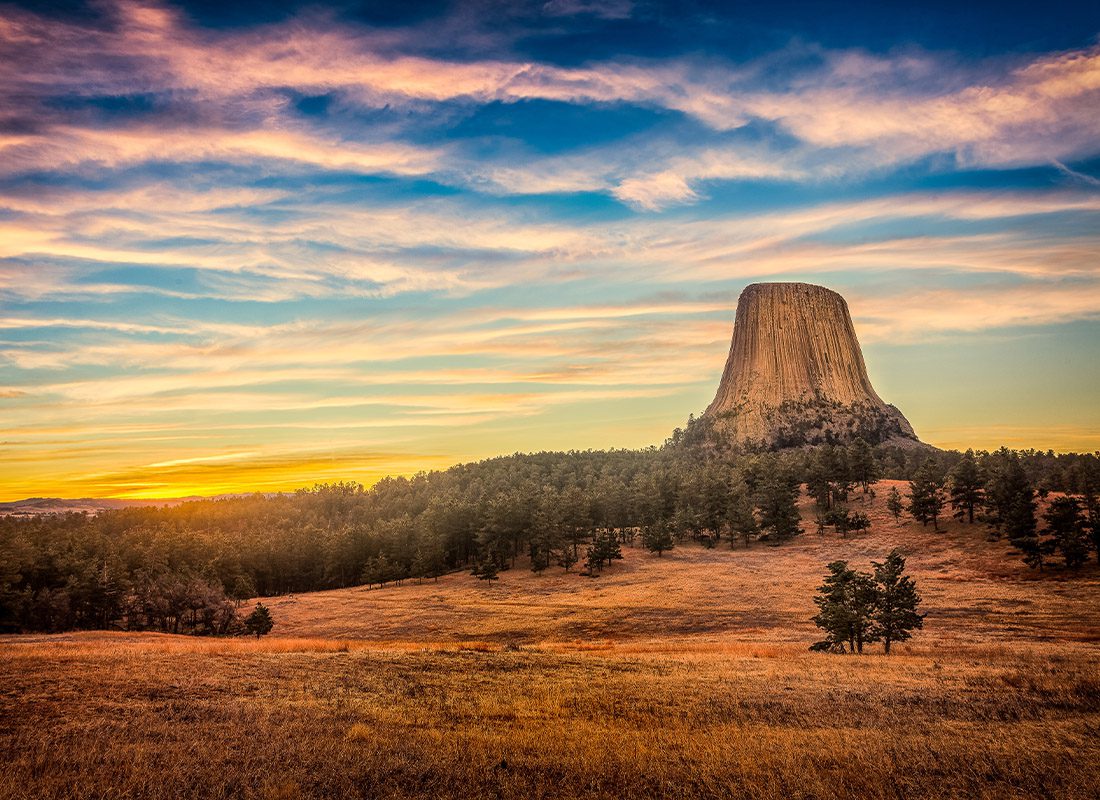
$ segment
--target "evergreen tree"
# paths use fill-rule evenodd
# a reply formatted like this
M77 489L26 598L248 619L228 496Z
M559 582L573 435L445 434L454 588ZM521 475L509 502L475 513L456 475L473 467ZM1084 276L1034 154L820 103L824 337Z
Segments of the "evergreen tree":
M877 594L872 616L872 632L874 637L883 641L885 654L889 655L892 642L909 640L912 630L922 628L924 616L917 611L921 601L913 579L904 574L905 560L896 548L887 557L883 563L872 562L873 578L877 586Z
M530 552L530 567L533 572L540 574L550 566L550 551L544 548L532 545Z
M395 578L397 571L395 565L387 558L385 553L381 553L374 558L368 560L361 573L361 581L370 588L376 583L381 587Z
M826 636L824 640L815 644L813 649L827 649L837 645L841 648L850 641L852 619L847 600L848 587L855 574L846 561L838 560L827 565L829 572L818 589L819 593L813 599L820 611L813 619L814 623L823 630Z
M1000 463L991 476L988 487L987 501L992 512L990 522L998 533L1006 536L1014 547L1023 554L1023 559L1027 565L1042 571L1045 557L1053 552L1054 541L1044 540L1037 530L1035 491L1018 456L1002 448L998 454Z
M826 634L826 640L816 643L813 649L827 649L848 644L849 653L862 653L864 644L875 640L875 634L872 628L872 615L877 602L877 587L869 574L852 570L845 561L835 561L828 565L829 572L813 600L820 610L813 620Z
M1062 496L1054 499L1050 504L1044 515L1048 532L1052 535L1054 547L1061 552L1067 567L1075 568L1083 564L1088 559L1089 545L1087 522L1080 503L1075 497Z
M974 523L976 509L981 507L984 494L984 479L979 465L972 450L968 450L952 470L949 477L949 493L954 517L961 520L965 517L970 524Z
M863 494L867 494L873 484L877 483L879 479L879 467L874 454L873 448L862 438L857 438L847 447L847 460L850 480L861 486Z
M871 576L864 572L857 572L849 588L851 609L854 621L852 629L855 637L854 641L857 653L862 654L864 644L872 642L877 640L872 624L874 610L878 601L878 589Z
M849 514L848 525L849 530L858 534L865 532L871 528L871 521L867 514L860 512L852 512Z
M603 529L596 538L594 547L597 555L600 560L601 566L604 561L609 568L612 564L613 560L622 560L623 556L620 544L616 536L609 529Z
M244 625L246 629L250 634L254 634L258 639L262 636L268 634L272 629L274 625L274 621L268 608L261 603L257 603L257 605L254 609L244 620Z
M894 517L896 522L900 522L901 515L906 508L901 495L896 486L893 486L887 499L886 504L887 508Z
M498 579L499 567L491 557L477 564L472 570L471 574L480 580L486 581L490 587L493 581Z
M778 468L773 467L764 478L758 490L758 504L760 515L760 528L763 533L761 539L776 542L787 540L803 532L800 526L801 518L797 506L797 501L799 494L799 484L793 477Z
M759 527L755 515L755 510L747 486L742 482L735 484L729 496L726 514L726 522L729 528L730 543L732 548L736 541L740 540L746 549L752 540L759 535Z
M943 488L943 481L933 458L927 458L909 483L910 490L908 512L925 527L931 521L935 529L938 530L938 517L944 507Z
M1086 526L1091 534L1092 546L1098 561L1100 561L1100 502L1097 495L1099 481L1095 463L1083 462L1075 465L1071 475L1072 488L1080 495L1086 518Z
M671 550L675 545L674 539L667 525L659 523L657 523L643 527L642 537L643 544L650 552L656 552L658 556L662 556L664 551Z
M832 526L837 533L843 538L847 535L849 528L849 524L850 518L848 509L843 507L837 506L826 512L823 516L823 521L825 525Z
M566 547L559 551L557 559L557 564L563 568L567 574L578 561L578 557L571 547Z
M829 467L823 448L819 450L811 456L807 464L805 477L807 492L814 500L816 505L821 511L826 512L831 509L833 500L831 476L829 472Z
M409 574L421 581L425 578L431 578L435 580L446 571L442 549L437 542L430 542L418 546L410 569Z

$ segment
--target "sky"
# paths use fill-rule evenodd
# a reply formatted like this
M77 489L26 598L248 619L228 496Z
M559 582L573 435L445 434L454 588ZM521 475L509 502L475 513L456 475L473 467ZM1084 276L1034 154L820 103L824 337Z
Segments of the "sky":
M0 501L35 496L142 498L288 489L341 478L364 482L504 453L655 445L712 399L727 355L737 296L752 281L795 280L824 284L846 296L877 393L903 410L923 440L944 447L1097 450L1100 438L1100 3L727 3L572 0L322 4L102 1L0 4Z

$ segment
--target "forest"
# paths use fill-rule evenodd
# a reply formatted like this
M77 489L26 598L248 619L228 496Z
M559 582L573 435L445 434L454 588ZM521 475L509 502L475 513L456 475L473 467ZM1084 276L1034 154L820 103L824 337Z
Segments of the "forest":
M692 442L692 421L659 449L516 454L405 477L385 478L368 489L354 482L323 484L290 493L187 502L175 506L126 508L99 513L0 518L0 631L60 631L76 629L156 630L177 633L232 634L244 631L238 610L245 599L342 587L430 579L463 568L490 582L520 560L536 572L553 568L597 574L616 559L621 544L638 542L658 556L685 541L738 548L778 544L805 531L796 504L803 487L815 501L817 533L846 536L870 525L849 497L873 491L879 478L910 481L908 493L893 491L886 502L894 516L908 515L934 530L945 513L974 525L976 536L1004 537L1031 568L1072 570L1100 553L1097 495L1100 478L1099 456L1033 451L966 452L872 447L864 441L777 452L717 452ZM1044 514L1036 500L1053 494Z

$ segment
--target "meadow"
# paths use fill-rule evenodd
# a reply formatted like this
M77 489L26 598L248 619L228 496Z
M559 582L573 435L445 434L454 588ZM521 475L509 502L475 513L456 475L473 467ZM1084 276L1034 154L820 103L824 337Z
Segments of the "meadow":
M2 637L0 656L0 798L642 797L867 798L1086 798L1100 790L1100 572L1092 562L1077 575L1029 570L980 527L948 522L940 532L888 516L882 504L890 481L866 507L874 523L870 533L845 539L815 533L806 504L806 533L790 544L733 549L682 545L658 558L636 546L598 579L552 570L536 576L521 562L490 586L459 572L431 581L269 598L276 630L261 641L110 632ZM863 569L897 545L903 550L924 599L925 629L885 658L877 645L862 657L810 653L814 593L828 561L844 557Z

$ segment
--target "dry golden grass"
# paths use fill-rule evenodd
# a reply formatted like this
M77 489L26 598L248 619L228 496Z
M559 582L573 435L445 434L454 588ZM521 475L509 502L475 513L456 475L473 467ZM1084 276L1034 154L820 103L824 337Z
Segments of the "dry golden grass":
M849 542L808 535L779 549L756 546L747 552L684 547L659 559L634 550L601 579L510 571L491 589L460 573L430 584L322 593L272 601L277 633L263 640L205 640L149 634L94 633L6 638L0 646L0 798L328 798L423 797L1092 798L1100 788L1100 655L1096 569L1070 581L1056 575L1040 578L1004 559L1004 546L960 525L937 535L914 524L892 526L875 507L876 532ZM892 657L809 654L813 592L826 561L842 556L862 563L901 545L926 599L927 630Z

